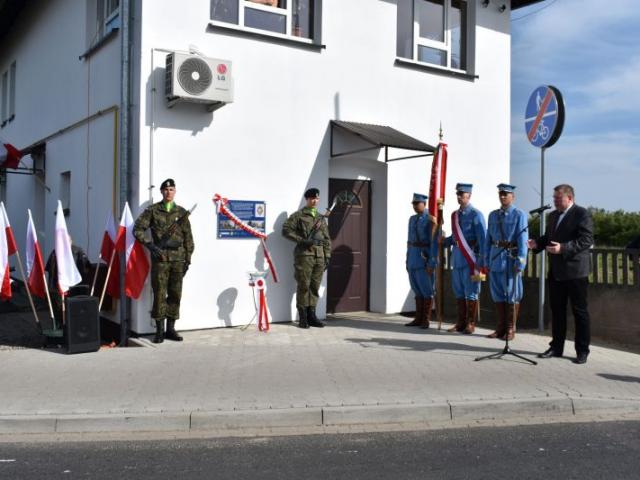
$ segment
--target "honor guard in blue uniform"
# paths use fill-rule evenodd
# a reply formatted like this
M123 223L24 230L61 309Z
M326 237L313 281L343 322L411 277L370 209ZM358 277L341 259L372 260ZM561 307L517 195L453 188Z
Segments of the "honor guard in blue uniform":
M485 244L485 255L483 264L489 271L491 294L497 310L498 318L496 331L488 335L489 338L513 339L517 320L520 301L523 295L522 273L526 266L528 233L527 224L527 214L513 205L515 186L503 183L497 186L499 192L500 208L491 212L488 219L488 229Z
M459 182L456 186L456 195L460 208L452 214L452 227L455 232L444 240L444 247L452 246L452 286L457 302L458 317L455 325L447 330L450 332L462 332L469 334L474 333L477 320L479 305L478 299L484 274L480 273L479 265L484 254L486 231L486 226L484 215L470 204L473 185Z
M435 286L435 269L437 264L438 244L439 233L433 234L433 224L429 217L426 207L427 196L422 194L414 193L412 204L416 214L410 217L408 231L406 266L409 276L410 284L415 296L416 306L416 314L414 320L406 325L411 326L418 326L425 329L429 327Z

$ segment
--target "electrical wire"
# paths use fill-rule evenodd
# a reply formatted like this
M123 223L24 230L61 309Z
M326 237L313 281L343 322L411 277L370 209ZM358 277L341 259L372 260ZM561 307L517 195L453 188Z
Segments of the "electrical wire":
M538 10L531 12L528 13L519 17L511 19L512 22L520 20L527 17L538 13L554 4L558 0L551 0L551 1Z

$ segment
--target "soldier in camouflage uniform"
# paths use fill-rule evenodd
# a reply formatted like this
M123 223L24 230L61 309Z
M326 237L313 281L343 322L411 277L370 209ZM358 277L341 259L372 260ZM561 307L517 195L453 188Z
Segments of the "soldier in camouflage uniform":
M173 202L176 191L174 179L167 179L161 185L160 189L163 196L163 200L150 206L136 219L133 233L136 239L144 244L151 254L152 259L151 282L154 298L151 315L156 321L156 334L153 343L162 343L164 338L176 341L184 340L175 330L175 322L179 317L179 310L182 292L182 286L183 278L189 267L194 247L190 223L188 217L188 211ZM152 242L147 241L144 235L147 229L151 230ZM166 317L167 323L166 334L164 330L164 321ZM172 227L173 231L168 237L164 234L169 232Z
M306 206L291 215L284 224L282 230L282 236L296 243L294 251L294 263L295 277L297 284L296 303L299 316L299 328L321 327L325 326L316 316L316 309L322 277L329 264L331 253L331 243L327 224L317 208L320 198L319 189L311 188L305 192Z

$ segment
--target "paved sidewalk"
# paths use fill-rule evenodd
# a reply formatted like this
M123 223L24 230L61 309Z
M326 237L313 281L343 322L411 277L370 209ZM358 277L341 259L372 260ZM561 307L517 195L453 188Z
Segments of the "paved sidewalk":
M184 333L184 343L166 342L156 347L101 350L92 354L68 355L47 350L0 350L0 433L106 432L111 431L219 431L250 428L306 427L352 425L469 423L491 419L569 418L577 415L610 412L640 414L640 355L607 348L594 346L587 365L572 364L573 344L568 341L564 358L541 360L536 367L511 357L475 362L474 358L501 350L504 342L484 338L485 330L465 335L403 327L404 316L368 314L335 316L324 329L301 330L290 324L275 324L268 333L259 333L254 324L246 330L232 328ZM548 337L518 332L512 349L531 358L547 347Z

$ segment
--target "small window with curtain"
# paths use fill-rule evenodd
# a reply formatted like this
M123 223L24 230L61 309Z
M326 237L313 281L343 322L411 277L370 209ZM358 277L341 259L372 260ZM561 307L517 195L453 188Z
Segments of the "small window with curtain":
M211 0L211 19L213 25L233 27L251 32L286 37L310 43L320 43L318 23L320 16L321 0Z
M0 80L1 97L0 100L0 128L5 126L15 118L16 106L16 63L15 61L11 63L9 68L2 73Z

